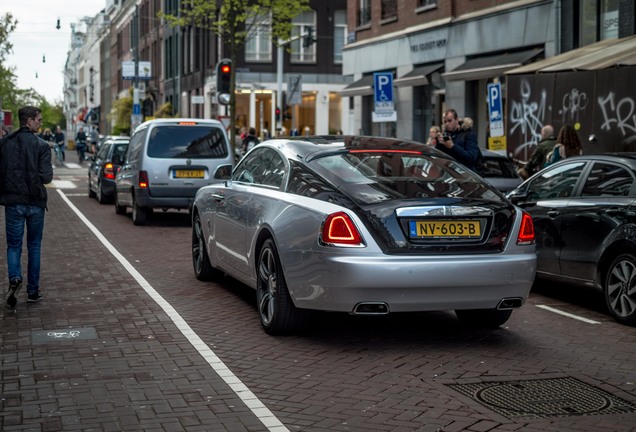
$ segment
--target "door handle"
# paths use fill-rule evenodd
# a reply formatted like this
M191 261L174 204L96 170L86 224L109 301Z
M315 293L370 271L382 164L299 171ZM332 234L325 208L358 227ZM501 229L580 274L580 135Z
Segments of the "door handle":
M217 193L213 194L212 193L212 198L218 202L219 201L223 201L225 198L225 196L220 194L215 194Z
M621 213L621 210L618 208L611 208L603 211L603 213L608 215L613 216L617 215Z
M550 210L552 211L548 211L547 214L549 217L554 218L556 217L561 213L557 210Z

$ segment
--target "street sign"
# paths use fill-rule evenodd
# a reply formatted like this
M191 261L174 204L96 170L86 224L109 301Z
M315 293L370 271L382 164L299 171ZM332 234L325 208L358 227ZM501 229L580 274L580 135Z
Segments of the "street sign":
M503 113L503 109L501 89L501 83L489 83L487 87L488 91L488 105L489 111L490 133L490 137L499 137L504 135Z
M287 90L287 105L300 105L302 96L302 75L291 75L288 77Z
M388 113L394 111L393 86L393 76L392 72L378 72L374 74L374 95L375 113Z

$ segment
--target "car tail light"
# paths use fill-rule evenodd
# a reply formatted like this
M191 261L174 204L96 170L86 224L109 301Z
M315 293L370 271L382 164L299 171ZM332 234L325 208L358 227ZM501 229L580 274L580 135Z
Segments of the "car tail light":
M104 169L103 174L104 178L109 179L115 179L114 165L113 164L109 162L104 165Z
M517 245L527 245L534 244L535 240L534 224L531 217L525 210L522 214L521 224L517 241Z
M140 171L139 174L139 183L138 183L140 188L148 188L148 175L146 171Z
M361 235L350 217L345 212L338 212L328 215L323 225L321 239L323 243L336 246L352 246L357 247L364 246Z

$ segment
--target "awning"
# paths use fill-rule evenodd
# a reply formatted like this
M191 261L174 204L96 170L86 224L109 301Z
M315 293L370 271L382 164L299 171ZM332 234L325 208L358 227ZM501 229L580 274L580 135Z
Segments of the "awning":
M581 70L598 70L616 66L621 66L636 65L636 35L619 39L608 39L576 49L558 55L507 71L506 74L515 74L570 71Z
M350 84L342 90L340 92L341 96L349 97L354 96L358 96L373 95L374 91L373 92L374 79L373 75L368 75Z
M543 53L543 48L536 48L530 50L486 56L470 59L452 71L441 74L446 81L459 80L476 80L490 78L499 76L511 69L519 67L537 57Z
M441 69L444 65L444 63L438 63L434 64L426 65L416 67L411 71L399 78L394 81L394 85L398 87L407 86L420 86L429 84L428 76L433 73Z

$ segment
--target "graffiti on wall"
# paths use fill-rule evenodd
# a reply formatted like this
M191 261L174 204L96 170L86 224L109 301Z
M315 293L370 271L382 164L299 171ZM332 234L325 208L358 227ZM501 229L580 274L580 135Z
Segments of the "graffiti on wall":
M569 92L564 95L562 99L562 106L559 112L561 115L562 124L573 124L580 121L580 113L584 112L587 107L589 101L586 92L582 91L577 88L572 88Z
M610 131L615 128L621 133L624 138L628 138L623 142L631 143L636 141L636 105L633 98L629 97L624 97L616 102L617 96L612 90L604 97L598 96L598 103L602 116L601 130Z
M617 151L636 151L636 82L633 78L635 69L626 67L593 71L579 71L524 75L510 75L507 80L507 134L508 150L519 160L528 160L540 138L542 126L549 124L553 126L557 135L561 125L570 124L576 129L583 144L585 153L599 153Z
M521 140L517 144L514 154L524 158L541 139L541 130L544 124L546 116L547 100L547 90L538 90L533 94L529 80L522 79L520 82L519 90L520 100L510 100L510 128L509 135L519 134Z

